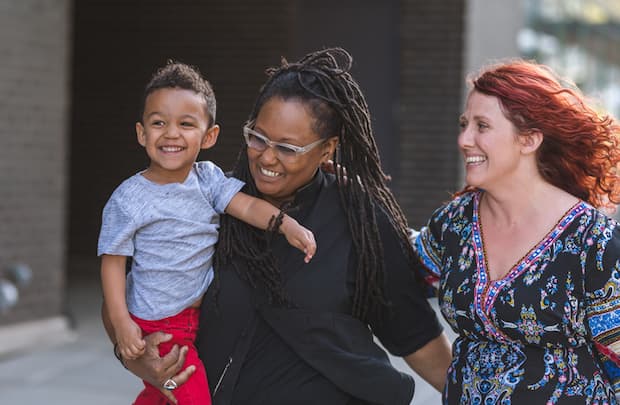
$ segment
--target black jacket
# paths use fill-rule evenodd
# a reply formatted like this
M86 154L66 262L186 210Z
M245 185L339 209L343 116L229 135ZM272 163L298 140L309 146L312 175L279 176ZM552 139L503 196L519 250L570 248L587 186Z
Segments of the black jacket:
M298 220L314 232L317 243L316 255L309 264L303 264L303 254L287 244L285 239L276 240L273 247L286 281L286 291L296 308L278 308L267 304L260 291L249 286L229 267L220 272L221 281L217 309L213 305L213 290L208 291L203 302L200 332L197 341L198 350L207 370L214 405L230 404L244 361L251 347L258 322L266 322L300 358L346 393L367 403L396 405L410 403L414 390L414 380L410 375L402 373L392 367L386 354L373 340L373 335L368 325L351 316L351 287L354 274L351 270L352 244L345 213L342 209L334 178L319 173L312 184L298 193L298 201L313 203L301 208ZM420 319L411 318L410 322L415 323L422 319L422 323L416 326L401 322L405 339L416 336L416 342L404 341L406 345L398 355L411 353L439 334L442 330L422 293L414 289L409 293L419 307L409 309ZM399 271L409 284L407 269L386 268L386 272ZM402 327L398 323L392 329L397 335ZM392 247L396 254L404 255L399 247ZM390 253L381 234L386 255Z

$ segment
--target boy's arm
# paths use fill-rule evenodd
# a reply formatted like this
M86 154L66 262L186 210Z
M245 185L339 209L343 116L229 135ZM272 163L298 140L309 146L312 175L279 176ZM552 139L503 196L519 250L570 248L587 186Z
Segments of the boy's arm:
M101 275L103 292L104 298L112 324L116 325L119 320L129 318L129 313L127 309L125 295L125 278L126 280L125 267L127 258L125 256L109 255L105 254L101 256Z
M239 219L253 226L264 230L268 229L271 219L277 217L281 211L271 204L258 198L253 197L241 192L237 192L232 198L225 210L227 214ZM285 236L290 244L306 253L305 261L308 262L312 257L316 250L316 244L313 233L302 226L294 219L284 214L280 230Z
M133 321L130 316L127 308L125 296L125 274L126 256L121 256L104 254L101 258L101 273L103 293L109 319L113 326L116 336L116 341L121 347L121 352L124 358L135 358L144 351L144 345L139 328Z

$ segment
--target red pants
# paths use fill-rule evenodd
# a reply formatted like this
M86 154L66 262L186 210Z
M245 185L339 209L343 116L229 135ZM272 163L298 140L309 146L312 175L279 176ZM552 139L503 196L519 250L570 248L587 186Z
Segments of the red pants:
M179 405L211 405L211 401L205 368L198 355L194 342L198 330L199 314L199 308L187 308L180 313L171 317L153 321L145 320L132 316L133 320L140 326L144 335L159 331L174 335L172 339L159 345L159 351L162 356L168 353L174 344L189 347L183 369L193 364L196 369L187 382L172 391L177 400ZM167 405L167 399L158 388L144 381L145 388L138 396L133 405Z

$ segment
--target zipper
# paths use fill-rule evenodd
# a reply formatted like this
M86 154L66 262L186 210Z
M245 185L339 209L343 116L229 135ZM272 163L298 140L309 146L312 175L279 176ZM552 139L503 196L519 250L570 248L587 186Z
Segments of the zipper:
M228 370L232 362L232 357L229 357L229 360L221 374L219 378L212 394L214 397L219 389L224 377Z

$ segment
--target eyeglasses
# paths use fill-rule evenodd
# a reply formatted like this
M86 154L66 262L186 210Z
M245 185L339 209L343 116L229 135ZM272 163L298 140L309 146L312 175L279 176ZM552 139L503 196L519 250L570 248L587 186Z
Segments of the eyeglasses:
M243 126L243 133L247 146L258 151L264 151L269 147L273 147L278 157L284 159L293 159L308 152L325 141L325 139L321 139L302 147L285 143L275 142L270 140L265 136L247 126Z

